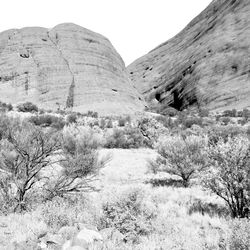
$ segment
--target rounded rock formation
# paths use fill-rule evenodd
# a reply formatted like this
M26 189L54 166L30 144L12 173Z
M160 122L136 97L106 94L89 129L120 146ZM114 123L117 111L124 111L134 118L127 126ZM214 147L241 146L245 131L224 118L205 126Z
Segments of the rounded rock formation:
M250 107L250 45L249 41L250 33L250 0L215 0L183 30L177 36L162 44L144 56L132 63L128 68L131 79L141 94L143 94L149 104L153 108L164 109L170 106L178 110L182 110L191 105L196 105L199 107L205 107L211 110L240 109Z
M55 110L57 109L79 111L79 112L96 111L102 114L113 114L130 113L143 110L144 106L143 98L136 90L129 78L123 61L110 42L103 36L81 27L74 24L67 23L56 26L52 29L48 29L37 27L10 30L0 33L0 88L1 96L0 101L15 103L13 104L29 101L34 103L42 108Z

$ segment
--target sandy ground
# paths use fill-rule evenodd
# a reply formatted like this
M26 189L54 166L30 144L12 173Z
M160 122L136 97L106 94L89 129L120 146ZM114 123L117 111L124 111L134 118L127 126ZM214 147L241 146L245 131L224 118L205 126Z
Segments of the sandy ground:
M100 171L99 179L101 187L104 188L108 185L112 184L113 185L117 185L137 183L141 183L146 178L148 170L148 160L153 159L158 155L154 150L150 149L145 149L104 149L100 150L99 156L100 158L110 155L111 159L107 164L105 168Z

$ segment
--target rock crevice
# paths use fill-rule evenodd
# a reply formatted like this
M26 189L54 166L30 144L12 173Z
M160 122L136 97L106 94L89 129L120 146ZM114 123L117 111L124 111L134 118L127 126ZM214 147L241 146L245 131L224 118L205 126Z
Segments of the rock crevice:
M48 38L52 43L58 51L60 54L65 63L70 74L72 78L71 83L69 87L68 95L67 98L65 108L69 109L74 107L74 97L75 79L74 74L70 67L69 61L66 58L63 54L63 53L59 47L58 43L57 43L50 37L49 30L47 33ZM57 40L58 38L56 34Z

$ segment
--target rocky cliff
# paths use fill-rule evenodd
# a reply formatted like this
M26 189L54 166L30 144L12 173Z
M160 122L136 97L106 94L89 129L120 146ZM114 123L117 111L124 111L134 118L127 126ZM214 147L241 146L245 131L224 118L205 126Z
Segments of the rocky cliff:
M159 106L163 109L168 106L181 110L190 105L196 105L206 107L213 110L219 110L235 108L240 109L250 106L250 0L214 0L211 4L184 29L177 36L162 44L144 56L137 60L128 67L130 73L130 77L136 86L139 92L143 94L151 106Z
M31 101L41 107L48 109L66 109L84 112L90 110L97 111L102 114L113 114L129 113L142 110L144 107L143 97L139 94L129 79L123 61L111 44L105 37L86 29L70 23L58 25L52 29L48 29L36 27L10 30L0 33L0 91L1 95L0 100L4 102L18 103L27 101Z

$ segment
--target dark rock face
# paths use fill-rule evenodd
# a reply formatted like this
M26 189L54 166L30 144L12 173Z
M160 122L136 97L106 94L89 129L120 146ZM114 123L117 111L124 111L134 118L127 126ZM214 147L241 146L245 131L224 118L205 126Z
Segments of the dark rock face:
M163 108L169 106L181 110L191 105L197 105L200 107L206 107L212 110L219 110L235 108L239 109L250 107L250 0L215 0L182 31L177 36L162 44L144 56L129 65L128 70L131 79L139 91L146 99L151 106L157 106Z
M48 109L66 109L83 112L90 110L96 111L102 114L113 114L130 113L143 110L144 106L143 98L136 90L129 78L123 61L110 42L105 37L86 29L70 23L58 25L51 30L37 27L10 30L0 33L0 83L1 101L15 103L30 101L36 104L40 107Z

